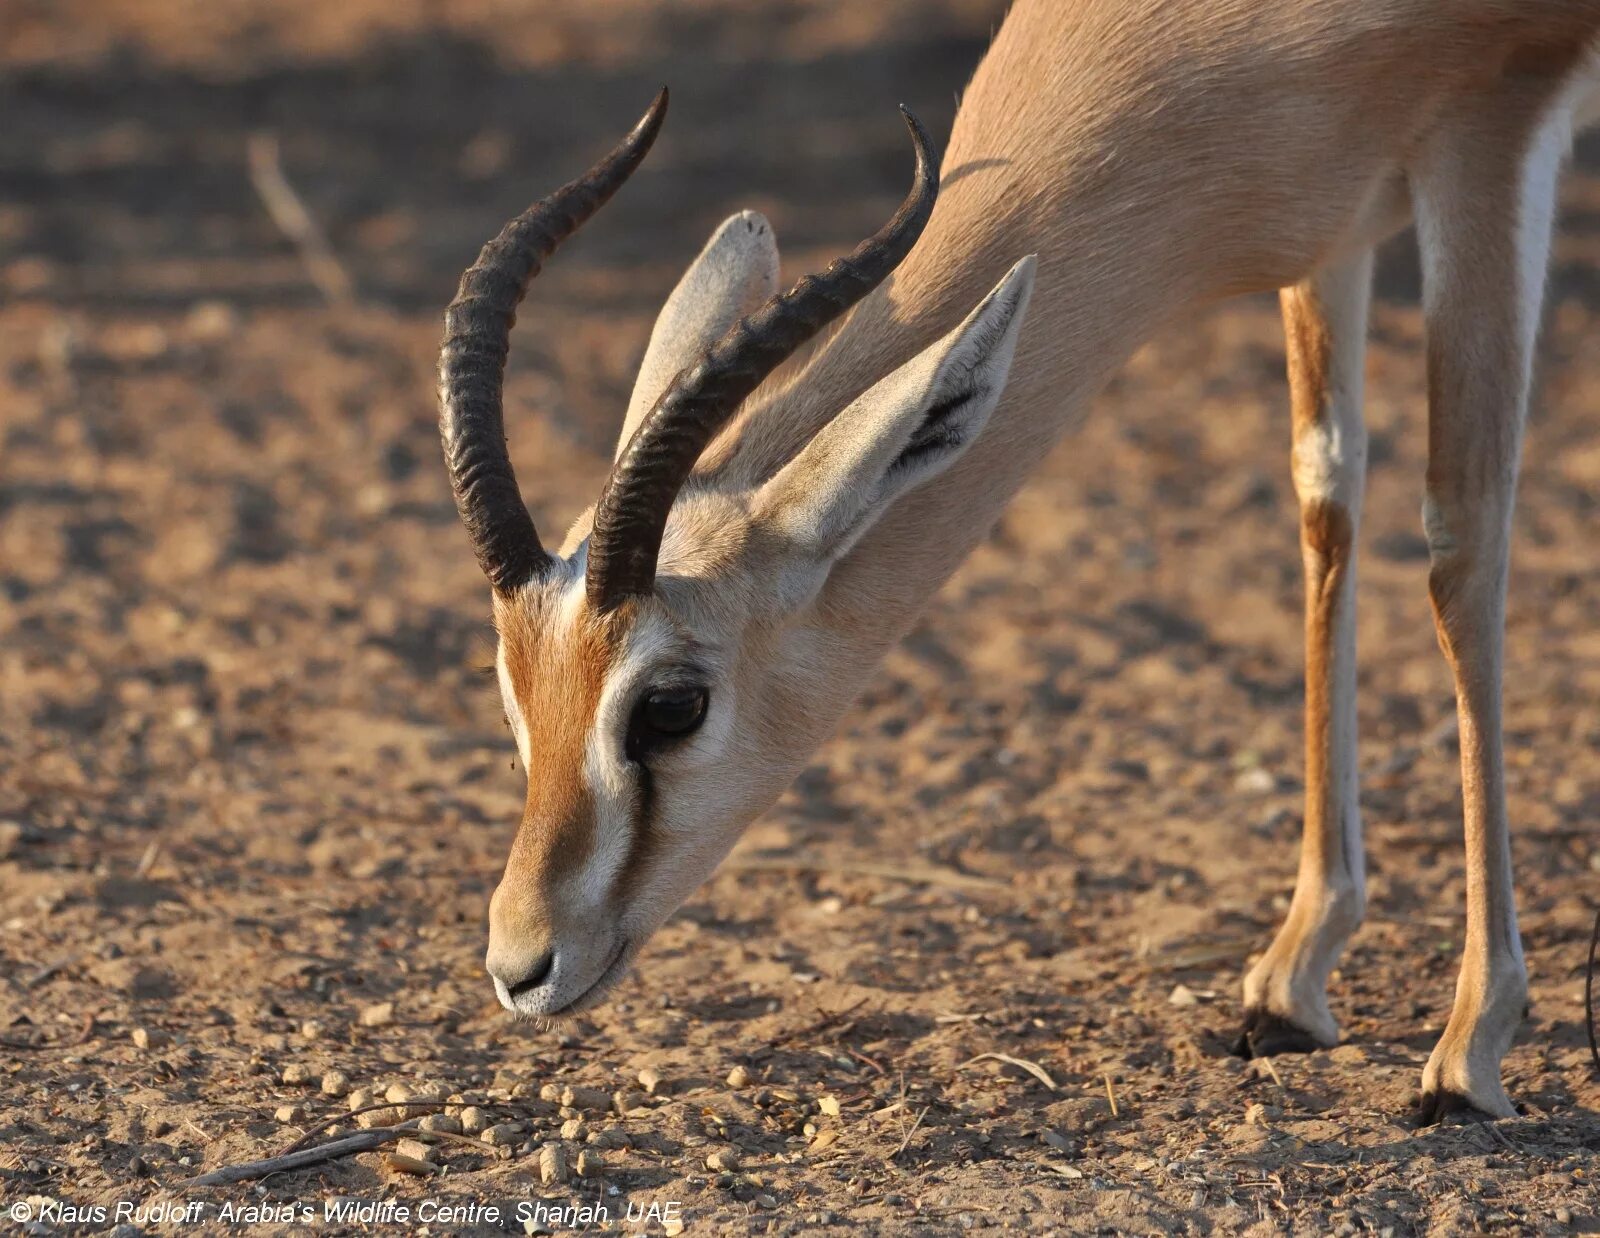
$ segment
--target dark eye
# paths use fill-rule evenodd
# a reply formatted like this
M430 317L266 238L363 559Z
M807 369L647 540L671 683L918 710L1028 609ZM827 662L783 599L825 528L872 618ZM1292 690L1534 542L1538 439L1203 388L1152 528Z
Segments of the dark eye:
M635 709L628 738L628 756L636 761L666 741L688 735L700 726L704 719L708 704L708 692L702 687L653 689L642 697Z

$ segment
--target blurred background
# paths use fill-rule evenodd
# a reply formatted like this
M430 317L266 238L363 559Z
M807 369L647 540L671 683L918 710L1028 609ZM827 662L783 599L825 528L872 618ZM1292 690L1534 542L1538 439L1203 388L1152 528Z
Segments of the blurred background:
M1394 1125L1450 1003L1462 892L1453 705L1428 613L1418 510L1425 445L1421 332L1410 240L1384 257L1369 370L1373 473L1362 541L1362 763L1372 846L1372 911L1336 983L1334 1005L1355 1045L1284 1066L1288 1085L1226 1058L1238 974L1285 909L1301 812L1300 582L1281 333L1271 296L1222 306L1143 349L944 592L793 791L659 939L613 1003L557 1033L504 1022L481 970L485 911L523 796L491 683L487 593L456 520L438 453L432 371L442 312L463 269L504 220L608 149L665 82L674 95L665 133L636 178L548 267L521 314L506 391L512 455L541 527L562 528L597 492L655 308L718 221L748 206L773 219L790 277L842 253L894 209L911 168L895 104L906 101L939 139L1004 7L998 0L384 0L9 0L0 7L0 926L0 1197L37 1190L113 1197L147 1173L163 1181L286 1143L279 1108L344 1104L284 1078L284 1066L470 1093L563 1082L629 1088L642 1067L671 1079L621 1130L604 1178L632 1198L673 1191L720 1225L954 1225L1091 1215L1118 1231L1265 1223L1481 1226L1583 1212L1575 1158L1596 1146L1596 1086L1584 1075L1580 963L1600 867L1600 589L1593 538L1600 497L1600 144L1586 139L1565 191L1517 529L1509 644L1510 787L1535 1013L1507 1066L1510 1090L1530 1106L1513 1158L1451 1130L1416 1137ZM422 1191L368 1157L271 1190ZM482 1196L511 1169L464 1152L446 1191ZM707 1145L739 1145L748 1173L705 1174ZM553 1104L520 1135L519 1158L560 1126ZM326 247L312 262L289 237L301 211ZM1041 1064L1051 1083L1000 1061L970 1062L990 1050ZM784 1096L726 1084L734 1064Z

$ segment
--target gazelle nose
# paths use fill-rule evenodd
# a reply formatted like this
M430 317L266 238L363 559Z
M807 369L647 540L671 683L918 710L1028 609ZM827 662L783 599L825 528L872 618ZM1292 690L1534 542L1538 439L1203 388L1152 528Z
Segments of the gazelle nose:
M491 974L505 986L510 997L515 998L541 986L549 976L553 968L555 959L554 952L547 951L519 976L511 974L503 974L491 968Z

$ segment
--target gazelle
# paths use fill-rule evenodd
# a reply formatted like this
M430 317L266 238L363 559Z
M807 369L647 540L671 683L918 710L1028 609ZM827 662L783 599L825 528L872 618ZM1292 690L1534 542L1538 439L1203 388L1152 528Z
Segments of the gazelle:
M1452 1015L1422 1077L1426 1121L1453 1110L1511 1114L1499 1067L1523 1012L1527 988L1513 897L1502 757L1500 686L1509 525L1558 171L1576 116L1591 121L1600 0L1018 0L973 79L952 130L941 200L927 137L910 118L917 163L912 192L884 228L846 257L780 295L772 229L749 211L722 224L669 297L650 338L607 484L556 554L543 549L510 469L501 411L502 375L515 308L542 262L622 184L644 157L665 116L665 91L622 143L590 171L512 221L466 273L449 312L441 362L442 433L456 500L492 589L500 689L529 780L525 811L491 907L487 966L502 1004L521 1016L557 1016L592 1006L807 761L898 637L1110 374L1162 324L1229 294L1283 288L1307 605L1307 798L1299 878L1286 924L1244 981L1246 1054L1308 1050L1337 1040L1325 983L1365 904L1356 763L1354 554L1367 451L1360 399L1372 247L1415 217L1423 256L1430 410L1424 522L1438 637L1457 681L1468 878L1465 949Z

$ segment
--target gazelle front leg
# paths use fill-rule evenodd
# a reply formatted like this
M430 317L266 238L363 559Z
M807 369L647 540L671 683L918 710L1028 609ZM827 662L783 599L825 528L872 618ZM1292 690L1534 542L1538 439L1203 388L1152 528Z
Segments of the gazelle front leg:
M1510 528L1535 335L1540 314L1557 172L1569 140L1566 118L1551 114L1552 85L1526 80L1462 110L1430 144L1412 174L1424 281L1429 377L1429 445L1424 522L1430 553L1429 589L1440 645L1453 671L1457 693L1466 853L1466 924L1462 963L1450 1019L1423 1072L1424 1122L1461 1109L1508 1117L1514 1112L1500 1077L1500 1065L1525 1011L1527 983L1514 899L1504 774L1501 685Z
M1364 911L1364 878L1356 745L1355 538L1365 480L1367 438L1361 407L1371 264L1370 253L1328 269L1281 293L1293 414L1293 479L1299 501L1306 598L1306 801L1299 873L1289 913L1273 944L1244 980L1245 1029L1235 1050L1249 1057L1308 1050L1335 1044L1339 1032L1326 1000L1327 977Z

